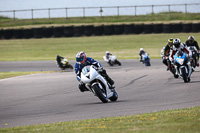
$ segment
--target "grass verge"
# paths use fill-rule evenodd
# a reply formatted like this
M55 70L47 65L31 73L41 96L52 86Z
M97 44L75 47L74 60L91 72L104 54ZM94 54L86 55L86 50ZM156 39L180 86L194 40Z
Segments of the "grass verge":
M14 77L18 76L27 75L41 73L50 73L54 71L35 71L33 72L0 72L0 79L2 79Z
M80 51L85 51L89 57L92 57L96 59L102 59L105 54L105 51L109 51L114 54L120 59L135 59L140 58L138 54L141 47L150 54L150 58L160 58L160 52L162 48L166 45L169 38L180 38L184 42L186 41L189 35L193 35L199 43L200 42L200 38L197 37L200 36L200 33L179 33L175 34L150 34L128 35L124 35L102 36L80 37L64 38L54 38L32 39L24 39L2 40L0 42L0 61L20 61L43 60L55 60L57 54L64 56L70 60L74 60L77 52Z
M94 119L74 121L68 122L61 122L49 124L35 125L21 127L7 128L0 129L0 132L10 132L8 133L17 132L71 132L95 132L99 133L104 132L113 132L117 133L126 132L148 132L152 133L159 132L157 133L170 132L183 132L192 133L199 132L200 130L200 105L199 107L195 107L183 109L170 110L166 111L162 111L153 113L149 113L130 116L115 117L107 118ZM10 123L6 123L7 126Z

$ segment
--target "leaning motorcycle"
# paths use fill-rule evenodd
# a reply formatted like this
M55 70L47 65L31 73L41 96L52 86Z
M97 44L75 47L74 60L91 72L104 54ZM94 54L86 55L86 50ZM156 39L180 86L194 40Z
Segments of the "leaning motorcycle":
M148 56L148 53L144 53L143 55L142 53L142 61L145 65L146 66L151 66L149 54Z
M73 66L69 63L68 59L64 58L59 62L57 61L59 60L56 60L57 66L61 68L63 70L65 70L67 68L73 69Z
M190 60L187 54L180 50L174 55L174 62L177 66L177 72L179 76L179 77L183 79L185 83L188 82L190 82L190 77L192 72L190 64Z
M103 56L105 62L106 61L110 66L114 66L112 65L119 64L117 65L121 66L121 63L118 61L116 56L115 55L111 55L107 58L106 56Z
M105 78L101 76L101 74L97 71L100 71L98 68L92 65L90 66L86 66L82 69L81 76L81 82L85 83L86 88L96 96L104 103L106 103L110 100L111 101L116 101L118 99L118 95L114 88L111 92L111 88L110 90L108 83L105 79Z

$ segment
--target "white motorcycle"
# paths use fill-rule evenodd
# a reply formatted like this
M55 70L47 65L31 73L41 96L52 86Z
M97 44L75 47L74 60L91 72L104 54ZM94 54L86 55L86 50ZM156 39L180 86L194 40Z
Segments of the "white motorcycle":
M103 56L104 60L105 61L111 66L113 66L115 64L119 64L117 65L121 66L121 63L118 61L116 56L114 55L109 55L109 58L108 58L105 56Z
M110 90L108 83L105 79L105 78L100 75L98 71L97 67L96 67L92 65L90 66L86 66L82 69L81 76L81 80L84 84L85 83L86 88L90 91L96 96L104 103L107 103L108 101L108 99L112 101L116 101L118 99L118 95L114 89L111 92L111 88Z

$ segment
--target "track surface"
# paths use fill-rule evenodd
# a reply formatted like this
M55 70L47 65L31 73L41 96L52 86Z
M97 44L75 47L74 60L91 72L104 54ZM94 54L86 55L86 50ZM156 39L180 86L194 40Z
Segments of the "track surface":
M61 72L55 65L54 61L13 62L0 62L0 71L49 71L53 70L59 72L44 74L38 74L22 76L0 80L0 127L11 127L36 124L51 123L62 121L68 121L86 119L106 117L130 115L152 112L163 110L182 108L196 106L200 106L200 68L196 68L196 71L192 74L190 83L184 83L182 79L175 79L170 72L166 71L166 67L161 62L161 60L151 60L152 67L147 67L135 60L121 60L122 66L109 67L105 62L100 61L111 78L115 81L116 91L118 92L119 98L117 102L102 103L99 99L89 92L85 92L81 93L78 88L78 81L76 80L75 73L70 70L66 72ZM74 65L74 62L69 62Z

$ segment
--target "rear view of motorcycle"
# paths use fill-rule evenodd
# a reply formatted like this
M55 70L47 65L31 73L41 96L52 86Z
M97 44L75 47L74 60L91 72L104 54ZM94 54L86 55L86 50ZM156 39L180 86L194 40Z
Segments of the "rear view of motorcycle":
M96 66L90 65L92 66L86 66L82 69L81 76L81 82L83 82L88 90L94 94L94 96L97 96L103 103L107 103L109 100L112 101L116 101L118 99L118 95L115 89L110 89L109 84L103 76L98 72L98 68L94 67Z
M175 67L177 67L176 71L177 70L176 74L177 73L179 76L179 77L183 79L185 83L188 82L190 82L190 77L192 72L191 67L190 60L187 54L180 50L181 51L177 51L177 52L174 56L174 63Z
M61 67L61 70L65 70L67 68L73 69L73 67L70 63L69 65L69 61L65 58L58 55L57 54L56 61L57 65L60 69Z
M148 53L144 52L146 53L142 54L142 63L146 64L144 65L147 66L151 66L149 54L148 56Z

